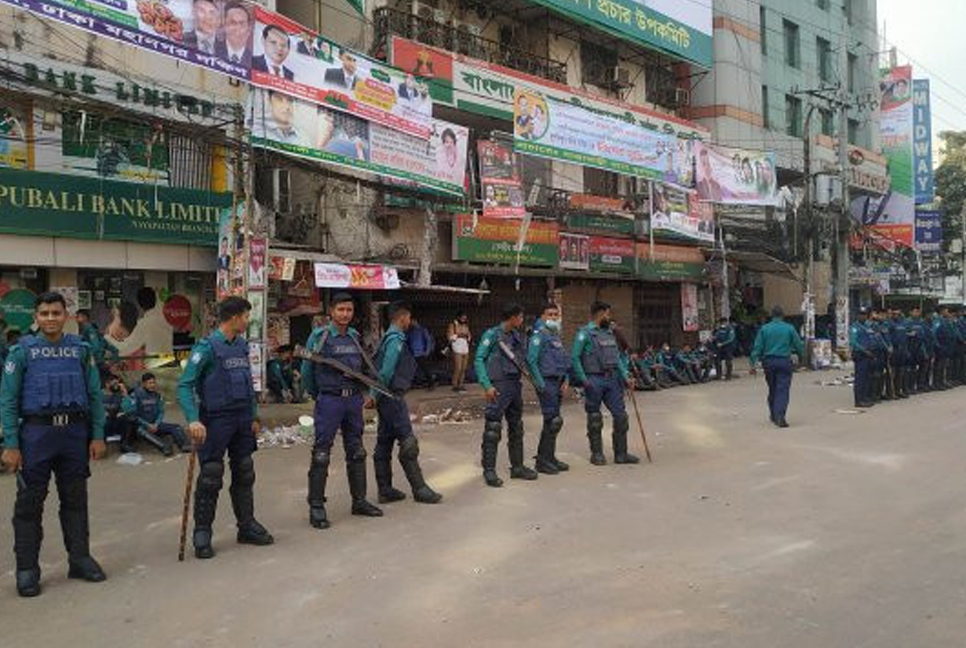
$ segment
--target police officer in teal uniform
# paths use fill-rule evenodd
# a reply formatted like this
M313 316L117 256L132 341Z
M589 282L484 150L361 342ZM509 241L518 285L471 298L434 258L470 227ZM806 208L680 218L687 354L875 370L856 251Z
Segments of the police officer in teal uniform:
M325 507L325 497L331 449L337 433L341 430L350 493L352 501L351 513L358 516L379 517L384 513L367 500L366 452L362 438L364 426L363 407L372 404L361 383L330 366L312 362L306 359L302 366L303 388L315 399L314 416L315 438L308 475L308 497L310 526L323 530L330 526ZM337 293L332 298L329 311L330 323L313 331L306 344L309 351L337 361L357 372L376 373L362 350L357 331L350 326L354 316L354 302L348 293Z
M625 409L624 386L634 387L630 376L628 359L620 350L613 332L610 327L610 304L596 300L591 306L591 321L579 330L575 338L571 356L574 378L584 387L585 409L587 416L587 432L590 448L592 465L606 465L602 442L603 419L600 409L603 402L613 417L612 439L615 464L636 464L640 459L628 452L627 434L629 429L629 419Z
M68 557L68 577L94 582L107 579L100 565L90 556L87 480L90 476L89 461L100 459L105 452L104 431L104 414L99 374L90 347L77 336L63 333L67 317L66 301L61 294L51 292L38 295L34 315L39 334L25 336L11 350L4 366L4 378L0 394L0 422L3 428L4 448L1 461L6 469L18 471L18 487L13 518L17 591L23 597L39 596L41 572L38 560L43 536L42 517L51 473L55 475L60 504L59 516Z
M242 297L230 296L218 304L219 328L195 345L177 387L177 398L188 425L188 433L198 450L200 469L195 491L193 543L196 557L210 560L215 554L212 542L212 529L224 473L224 455L228 453L231 472L230 494L237 525L236 542L261 546L273 544L273 536L254 518L254 497L255 469L252 455L257 448L257 436L261 428L257 418L257 404L251 373L248 342L243 336L247 330L252 305Z
M869 310L866 306L859 309L859 319L850 325L850 346L854 363L854 375L853 390L855 407L862 408L873 406L872 393L872 366L875 356L875 344L868 320Z
M89 345L97 366L103 372L108 369L108 362L116 362L119 356L118 348L108 342L95 323L91 321L90 311L86 309L79 309L75 316L80 337Z
M722 317L719 321L719 325L715 330L713 335L715 350L715 357L714 361L717 381L725 377L728 381L732 379L734 353L737 341L735 330L727 318ZM725 373L722 372L722 363L724 363Z
M804 345L795 328L784 320L784 313L782 307L776 306L772 310L772 318L770 322L761 327L756 337L750 360L752 374L756 371L755 366L760 360L763 367L768 388L767 400L771 421L780 428L788 428L786 414L790 399L790 391L794 369L791 359L793 353L800 359L804 356Z
M510 303L503 307L501 324L488 329L481 338L475 355L474 368L488 402L484 412L485 421L481 447L481 464L486 485L493 487L501 487L503 482L496 472L496 457L502 430L503 418L507 420L507 446L511 467L511 479L535 480L538 476L534 470L524 464L524 438L522 389L520 369L510 355L522 365L526 360L526 353L524 337L520 330L523 324L524 310L519 304Z
M538 472L552 475L569 469L569 465L556 458L556 442L563 425L561 414L561 400L563 392L567 389L567 380L570 369L570 357L563 345L560 334L560 310L556 304L548 303L544 308L540 317L535 324L529 343L527 357L530 372L536 384L543 417L543 425L537 451L535 466Z
M422 503L434 504L442 501L442 496L427 485L418 461L419 445L413 430L404 394L411 388L417 369L417 363L407 341L406 334L412 323L411 308L408 304L398 302L390 305L389 314L392 323L381 340L374 362L377 368L379 381L389 390L398 396L396 400L373 391L378 414L377 440L373 454L373 459L380 503L388 503L405 499L405 494L392 486L392 469L391 465L393 445L398 442L399 447L398 458L412 490L414 501Z

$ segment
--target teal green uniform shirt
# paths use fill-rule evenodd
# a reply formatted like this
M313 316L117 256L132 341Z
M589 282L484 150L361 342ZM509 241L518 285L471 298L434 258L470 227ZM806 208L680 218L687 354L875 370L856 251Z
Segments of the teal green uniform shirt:
M401 330L392 324L387 331L380 344L381 353L381 366L377 367L379 381L388 388L394 376L396 369L404 344L406 344L406 336ZM369 390L373 398L377 397L379 393L374 390Z
M2 426L4 447L8 449L19 449L20 412L22 383L27 363L25 353L19 344L10 349L3 370L3 379L0 385L0 426ZM88 415L91 425L91 434L93 440L103 440L105 419L99 372L95 364L90 346L83 342L84 354L82 361L86 368L86 385L88 397Z
M160 394L156 394L158 399L158 412L154 421L149 421L136 416L137 404L136 391L132 390L130 394L123 399L121 407L122 412L128 415L138 423L140 429L144 429L148 428L152 425L158 426L163 422L165 403L163 396Z
M497 342L502 331L502 324L489 329L484 333L476 350L474 362L474 367L477 378L481 386L485 389L489 389L493 387L492 382L488 374L486 366L488 358L494 351L498 351L498 346Z
M214 358L214 353L207 337L195 344L181 377L178 382L176 394L178 403L181 408L186 420L190 424L200 420L197 396L205 376L211 368ZM243 338L237 337L229 343L220 329L210 334L209 338L217 337L229 344L239 344ZM257 417L257 399L253 397L252 402L252 415L253 419Z
M592 321L579 330L575 338L571 356L573 372L580 383L587 382L587 377L583 365L583 354L593 349L593 343L590 331L597 328L597 324ZM619 355L618 368L622 378L626 383L629 379L629 364L628 357L622 351Z
M97 364L103 364L108 357L115 362L119 357L119 350L103 336L96 325L92 324L88 324L80 331L80 335L90 346L94 359Z
M534 325L534 329L529 341L527 353L527 363L532 377L538 389L542 391L545 387L545 381L540 371L539 364L540 359L543 349L541 335L543 324L542 320L537 320Z
M750 360L753 366L761 359L768 356L789 357L794 352L800 359L804 354L804 346L802 341L794 327L783 320L775 318L760 328L755 340Z
M307 393L314 399L318 393L318 389L315 383L314 363L308 359L304 359L301 366L302 386L303 392ZM317 346L324 332L328 331L329 336L334 336L339 335L338 330L334 323L329 323L328 325L314 329L310 335L306 343L306 349L310 352L318 352ZM347 333L358 341L359 336L357 331L349 326Z

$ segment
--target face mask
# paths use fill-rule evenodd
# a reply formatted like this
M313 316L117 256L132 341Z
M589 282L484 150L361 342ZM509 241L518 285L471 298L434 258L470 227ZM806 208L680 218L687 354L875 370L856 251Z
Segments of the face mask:
M552 331L560 331L560 322L557 320L546 320L544 323L547 328Z

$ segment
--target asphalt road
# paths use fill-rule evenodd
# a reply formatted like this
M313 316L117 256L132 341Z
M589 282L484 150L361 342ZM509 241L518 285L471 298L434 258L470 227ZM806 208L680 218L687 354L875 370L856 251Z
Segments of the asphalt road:
M536 646L783 647L962 647L966 642L966 479L965 388L883 405L863 414L849 413L850 390L815 384L830 374L796 374L788 430L773 428L764 412L763 380L750 378L639 396L656 461L652 465L594 467L588 464L581 408L569 405L560 456L573 466L569 473L532 482L509 481L502 490L486 489L478 472L480 422L428 427L421 430L424 466L431 483L446 496L442 505L393 504L381 520L350 517L343 466L337 465L328 488L331 529L321 532L309 528L304 497L308 446L266 449L258 453L257 516L275 535L277 544L266 549L236 545L226 488L216 524L216 559L175 561L185 461L181 458L134 467L98 464L91 486L93 548L110 576L104 585L67 581L53 494L47 506L43 597L23 601L14 594L10 525L0 525L0 646L78 646L82 647L287 646ZM0 477L0 510L12 511L14 479ZM535 446L540 417L528 407L528 451ZM507 477L505 450L501 449L501 473Z

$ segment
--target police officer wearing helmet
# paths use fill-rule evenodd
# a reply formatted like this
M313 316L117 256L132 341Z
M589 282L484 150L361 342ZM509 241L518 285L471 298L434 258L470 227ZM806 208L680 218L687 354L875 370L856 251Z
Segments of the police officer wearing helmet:
M405 499L405 494L392 486L392 451L395 441L399 444L398 458L412 490L414 500L421 503L435 504L442 500L442 496L427 485L418 461L419 451L418 441L413 432L408 409L404 396L411 387L417 371L416 360L407 342L406 333L412 324L411 307L407 304L398 302L390 305L389 314L392 323L381 340L374 360L380 382L399 397L395 399L373 391L378 414L377 440L373 454L373 459L380 503L388 503Z
M337 433L341 430L350 492L352 500L351 511L353 515L377 517L383 514L379 508L367 501L366 451L363 445L362 436L364 426L363 407L372 405L372 399L367 396L362 385L333 367L304 360L302 367L303 389L315 398L314 416L315 438L308 475L308 497L310 524L319 530L330 526L324 504L331 448ZM330 323L313 331L305 345L312 352L337 361L357 372L364 372L368 367L371 374L375 374L361 347L357 331L349 326L354 316L354 302L348 293L338 293L333 296L330 306Z
M603 419L600 409L603 402L613 417L612 438L615 464L635 464L639 462L638 457L628 453L627 435L629 428L629 421L624 402L624 385L633 387L627 357L621 353L610 325L610 304L596 300L591 306L591 321L579 330L574 342L571 357L574 376L584 388L587 431L591 454L590 462L598 466L606 464L602 442Z
M527 356L530 372L538 388L538 395L543 416L543 425L537 451L535 466L538 472L552 475L569 469L568 464L556 458L556 445L557 437L563 425L561 414L561 396L567 388L567 379L570 368L570 358L562 343L560 335L560 310L556 304L548 303L544 308L540 319L535 323L533 332L530 338Z
M104 415L99 374L89 345L77 336L63 333L67 312L65 298L58 293L48 292L36 298L34 319L39 333L23 337L11 350L3 369L4 377L0 394L0 412L4 441L2 464L9 470L18 471L18 487L13 518L17 591L24 597L39 595L41 573L38 560L43 535L42 516L51 473L55 475L60 504L60 519L68 557L68 577L94 582L105 581L106 575L89 553L89 533L87 480L90 476L89 461L104 456Z
M536 472L524 464L524 430L522 418L523 406L520 369L509 354L522 364L525 360L525 340L520 330L524 319L524 309L517 304L509 303L503 307L501 324L488 329L481 338L475 355L474 368L488 402L484 412L485 421L481 447L481 464L486 485L493 487L502 487L503 483L496 471L496 456L502 432L502 419L507 420L507 446L511 467L510 476L514 479L535 480L538 476Z
M260 425L257 419L257 405L249 361L249 344L243 336L247 329L252 305L242 297L230 296L218 304L219 328L195 345L177 387L177 399L187 421L189 434L199 453L200 467L194 499L194 523L193 542L196 558L207 559L213 557L212 528L224 474L224 454L228 453L231 472L230 496L237 523L237 541L242 544L264 546L274 543L273 536L254 518L254 493L255 473L252 455L256 449Z

